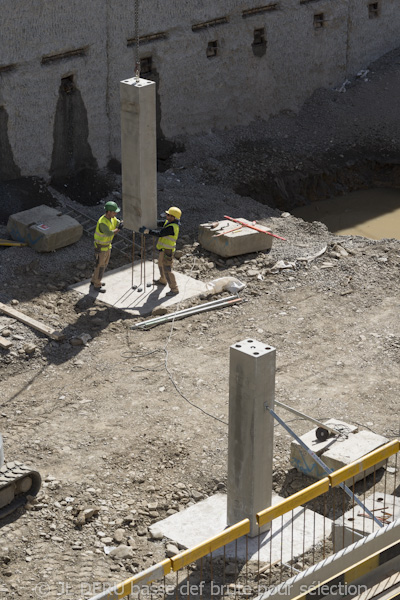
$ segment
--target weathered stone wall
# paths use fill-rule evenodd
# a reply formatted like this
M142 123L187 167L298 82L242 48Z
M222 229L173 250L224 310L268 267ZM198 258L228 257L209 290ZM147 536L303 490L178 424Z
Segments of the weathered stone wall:
M166 37L141 43L140 56L152 58L152 75L141 74L158 83L158 133L170 138L186 132L191 133L247 124L256 117L266 118L283 110L297 110L317 87L335 87L377 58L397 46L400 38L400 13L398 0L378 0L378 15L370 15L372 0L325 0L302 2L298 0L227 0L223 3L207 0L196 2L188 0L141 0L139 18L140 36L164 33ZM59 150L70 129L74 130L66 144L70 150L70 167L78 170L86 165L104 167L112 156L120 159L119 81L134 75L134 45L128 46L127 40L134 37L134 0L51 0L14 0L2 4L0 47L0 103L8 129L0 135L0 160L5 154L11 175L19 169L22 175L48 175L55 163L59 170L60 156ZM71 77L76 101L60 98L62 78ZM276 3L276 8L243 16L243 11ZM254 45L254 31L264 28L265 44ZM216 19L227 21L193 31L192 27ZM217 56L207 57L208 42L217 42ZM322 26L314 27L315 17Z

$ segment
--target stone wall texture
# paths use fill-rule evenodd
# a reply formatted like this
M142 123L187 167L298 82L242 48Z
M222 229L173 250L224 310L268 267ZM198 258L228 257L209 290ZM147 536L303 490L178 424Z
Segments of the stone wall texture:
M141 76L157 82L158 135L171 139L182 134L246 125L255 118L267 118L284 110L298 110L306 99L319 87L337 87L371 62L400 44L400 0L272 0L139 0L139 11L140 53L142 59L151 58L152 71ZM2 179L12 178L18 168L22 175L50 175L55 143L59 149L70 126L87 133L81 143L90 150L98 167L103 168L111 158L120 159L120 114L119 81L133 76L135 67L135 44L127 44L135 35L135 0L2 0L0 27L0 106L7 129L0 134L0 159L14 168L0 170ZM74 102L59 101L66 78L76 89L79 96ZM76 131L70 148L80 143ZM74 106L79 106L79 115L73 115ZM206 56L210 42L209 54L216 50L216 56ZM57 109L66 113L56 115Z

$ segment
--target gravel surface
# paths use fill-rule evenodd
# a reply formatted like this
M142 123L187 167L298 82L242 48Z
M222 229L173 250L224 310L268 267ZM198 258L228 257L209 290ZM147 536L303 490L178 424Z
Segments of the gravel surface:
M102 585L118 582L166 557L169 540L152 538L148 526L215 493L226 492L229 346L250 336L272 345L277 351L276 398L318 419L335 417L393 440L399 436L399 353L400 241L333 235L320 222L307 223L289 214L292 196L303 201L327 195L370 184L370 172L377 173L377 157L385 162L388 185L397 186L400 156L398 108L400 54L397 50L371 66L368 77L352 81L345 92L318 90L298 115L287 114L230 132L215 132L183 140L186 151L173 155L170 168L158 177L159 210L175 204L184 210L176 269L206 282L229 274L246 283L239 306L197 315L147 331L131 330L131 316L67 288L71 284L90 277L93 267L92 238L84 236L77 244L49 254L38 254L29 248L0 249L0 301L64 333L65 339L59 343L16 320L0 314L0 334L13 343L9 350L0 350L1 401L0 424L7 459L33 464L43 476L42 492L28 506L0 524L0 590L9 598L73 599L94 596ZM197 237L198 224L222 219L225 214L257 220L288 241L275 240L270 253L261 252L225 260L200 248ZM273 490L285 497L312 482L289 465L290 439L282 429L275 427ZM48 186L47 191L61 208L70 203L96 220L108 198L119 199L118 179L113 193L98 206L82 207ZM288 419L298 435L310 430L310 423ZM127 260L114 250L109 269L116 268ZM395 472L394 464L385 484L392 492ZM281 260L292 263L286 268L275 267ZM114 555L107 554L109 547L118 548Z

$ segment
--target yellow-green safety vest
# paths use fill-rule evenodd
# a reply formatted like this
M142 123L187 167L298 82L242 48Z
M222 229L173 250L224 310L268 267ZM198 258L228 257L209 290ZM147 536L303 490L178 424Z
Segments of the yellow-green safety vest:
M176 246L176 242L178 238L179 232L179 225L175 222L170 222L166 220L163 226L164 227L171 224L174 230L174 235L167 236L159 238L156 247L159 250L167 249L171 250L175 253Z
M116 217L109 219L104 215L97 221L96 229L94 235L94 242L95 248L99 249L102 251L108 251L112 246L111 242L113 241L114 233L108 234L110 235L104 234L100 231L100 224L105 224L109 229L113 230L117 228L119 221Z

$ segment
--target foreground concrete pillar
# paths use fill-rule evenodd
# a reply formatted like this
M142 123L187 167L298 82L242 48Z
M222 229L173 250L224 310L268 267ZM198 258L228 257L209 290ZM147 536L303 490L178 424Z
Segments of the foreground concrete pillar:
M157 224L157 169L156 146L156 83L142 79L131 78L120 82L121 116L122 185L123 212L124 226L137 232L142 225L154 228Z
M230 346L229 405L228 473L227 500L227 519L228 527L245 518L249 518L251 523L250 536L254 537L259 531L255 516L257 512L271 506L272 490L273 435L274 419L265 408L265 404L274 408L276 356L276 349L257 341L248 339ZM268 524L262 531L269 529Z

